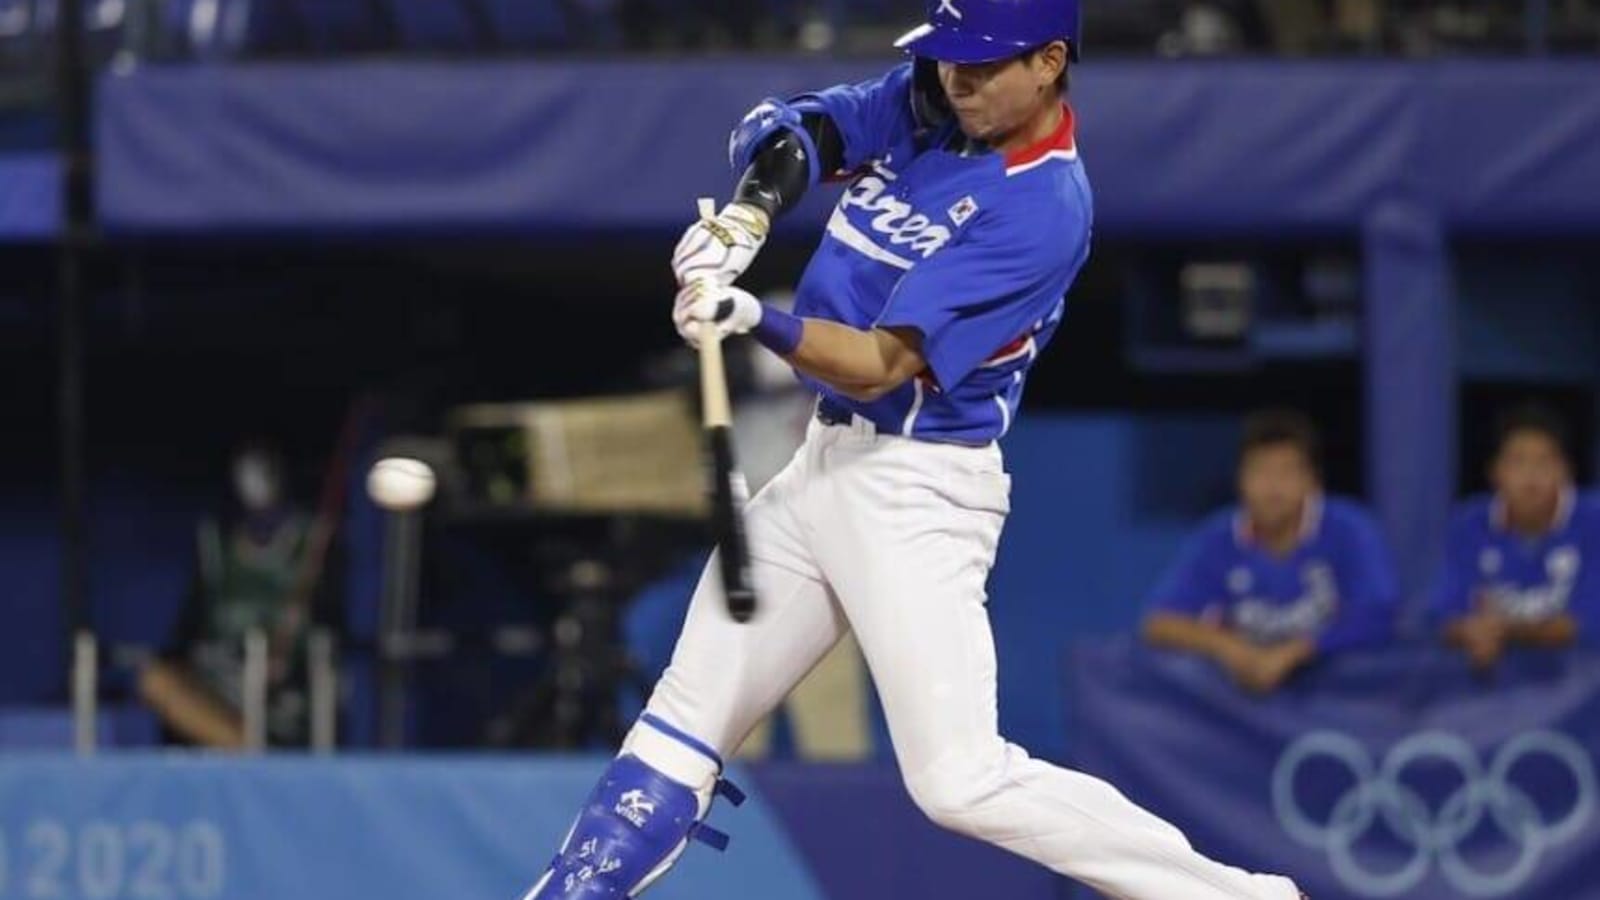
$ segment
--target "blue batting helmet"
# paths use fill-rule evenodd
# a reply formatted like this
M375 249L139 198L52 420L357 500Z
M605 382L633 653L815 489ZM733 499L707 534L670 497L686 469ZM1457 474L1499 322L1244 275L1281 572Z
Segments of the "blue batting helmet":
M1017 56L1057 40L1066 40L1073 61L1078 58L1080 26L1080 0L927 0L928 12L927 22L896 40L895 46L917 56L955 63L985 63Z

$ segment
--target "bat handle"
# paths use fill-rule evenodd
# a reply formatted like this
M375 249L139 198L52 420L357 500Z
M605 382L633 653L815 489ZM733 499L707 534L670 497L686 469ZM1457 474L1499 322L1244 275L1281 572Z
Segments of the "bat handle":
M705 322L700 325L699 340L702 403L705 428L731 427L731 413L721 335L715 323ZM698 199L699 212L702 218L708 219L716 217L716 201L710 197L702 197Z
M701 324L699 345L703 422L706 429L731 427L732 422L721 334L716 325L710 322Z

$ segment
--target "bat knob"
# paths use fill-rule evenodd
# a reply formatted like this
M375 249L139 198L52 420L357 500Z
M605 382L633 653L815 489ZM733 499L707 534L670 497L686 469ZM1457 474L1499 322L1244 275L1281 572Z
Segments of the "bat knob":
M754 593L748 590L738 590L729 593L727 597L727 608L734 621L741 624L747 623L753 618L756 607L756 599Z

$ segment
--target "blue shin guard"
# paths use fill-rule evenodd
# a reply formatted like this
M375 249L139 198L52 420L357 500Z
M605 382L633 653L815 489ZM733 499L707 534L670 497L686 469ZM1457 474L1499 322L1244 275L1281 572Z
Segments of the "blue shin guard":
M594 900L635 897L670 868L685 849L691 837L721 850L727 846L726 836L702 824L713 798L702 797L689 787L664 776L634 756L624 754L614 759L587 801L550 868L522 900ZM728 782L718 780L713 793L724 796L737 807L745 797Z

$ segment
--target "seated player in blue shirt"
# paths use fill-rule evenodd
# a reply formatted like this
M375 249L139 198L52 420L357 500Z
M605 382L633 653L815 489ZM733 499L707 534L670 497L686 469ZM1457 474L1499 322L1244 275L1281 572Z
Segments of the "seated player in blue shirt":
M1448 642L1465 653L1476 668L1494 666L1508 646L1567 647L1582 638L1591 641L1600 633L1600 508L1578 496L1567 451L1565 426L1558 417L1535 406L1510 412L1500 423L1496 453L1488 471L1494 493L1465 501L1457 510L1449 532L1445 560L1432 592L1431 606Z
M1155 646L1197 653L1216 661L1244 688L1261 694L1276 689L1295 671L1320 655L1385 641L1391 636L1399 591L1389 555L1372 516L1354 502L1323 496L1317 464L1317 434L1307 417L1292 411L1269 411L1250 416L1245 425L1238 475L1241 506L1214 514L1189 541L1179 561L1153 594L1143 629L1146 640Z

